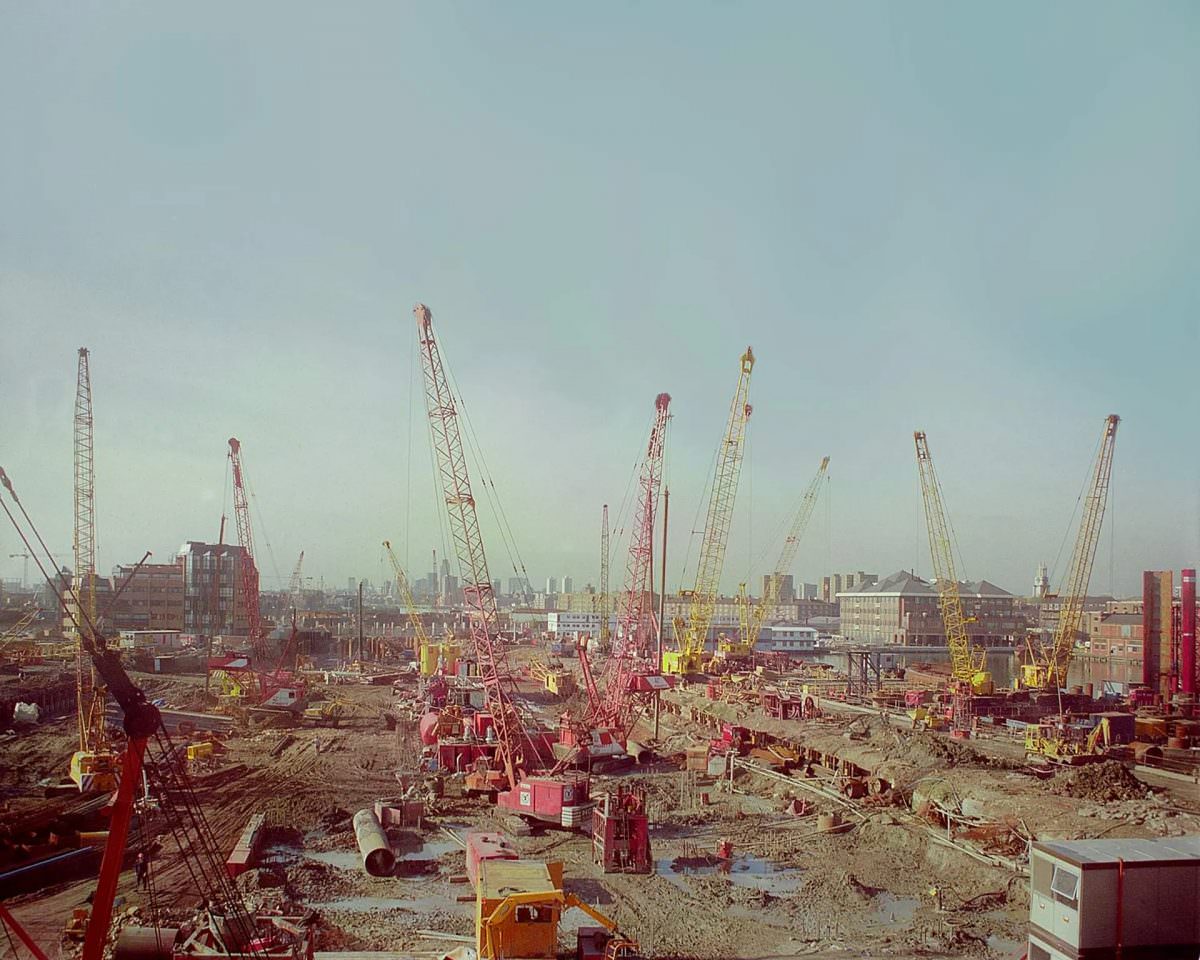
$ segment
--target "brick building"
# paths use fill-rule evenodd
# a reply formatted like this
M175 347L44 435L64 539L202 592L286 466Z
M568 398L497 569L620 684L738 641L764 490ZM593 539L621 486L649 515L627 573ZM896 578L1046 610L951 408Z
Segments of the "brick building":
M170 564L145 564L134 574L135 565L121 565L114 569L113 585L120 593L112 603L110 622L111 629L122 631L180 631L184 629L185 598L184 565L181 558Z
M900 571L878 582L865 582L854 589L838 594L841 618L839 632L849 640L866 644L916 646L945 646L946 638L935 586L907 571ZM959 582L959 588L972 645L993 647L1015 645L1025 637L1026 623L1012 594L985 580L975 582Z

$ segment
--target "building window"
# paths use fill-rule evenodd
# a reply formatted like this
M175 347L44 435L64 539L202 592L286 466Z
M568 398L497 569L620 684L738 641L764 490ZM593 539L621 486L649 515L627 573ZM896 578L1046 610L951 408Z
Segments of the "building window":
M1077 905L1077 895L1079 879L1079 875L1055 864L1051 881L1051 890L1057 902L1073 905Z

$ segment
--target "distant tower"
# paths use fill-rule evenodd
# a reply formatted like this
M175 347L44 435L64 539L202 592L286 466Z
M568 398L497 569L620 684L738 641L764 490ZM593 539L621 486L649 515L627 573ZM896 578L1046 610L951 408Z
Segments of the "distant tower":
M1047 568L1043 562L1038 568L1037 574L1034 581L1033 596L1036 599L1044 599L1049 592L1049 582Z
M548 577L546 583L546 593L549 595L556 595L559 591L559 585L557 577Z
M562 592L568 594L573 592L573 578L569 576L564 576L561 581L562 585Z

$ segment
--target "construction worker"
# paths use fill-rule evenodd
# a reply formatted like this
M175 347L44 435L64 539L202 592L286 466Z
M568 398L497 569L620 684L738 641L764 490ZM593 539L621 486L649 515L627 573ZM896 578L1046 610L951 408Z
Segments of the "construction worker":
M149 883L149 865L148 860L144 851L139 851L135 860L134 866L137 889L148 889Z

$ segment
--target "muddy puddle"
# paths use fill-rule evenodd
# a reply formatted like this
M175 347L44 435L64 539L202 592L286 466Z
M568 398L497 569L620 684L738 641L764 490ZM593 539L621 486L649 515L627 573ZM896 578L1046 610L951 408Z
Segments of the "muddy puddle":
M721 876L734 885L760 890L775 896L786 896L796 893L804 883L804 871L800 868L783 866L762 858L747 856L738 856L731 860L703 857L661 859L656 862L656 873L685 891L690 892L686 878L690 876Z
M920 904L920 900L916 898L901 897L887 892L881 892L875 896L876 912L876 921L886 926L906 927L910 925Z

